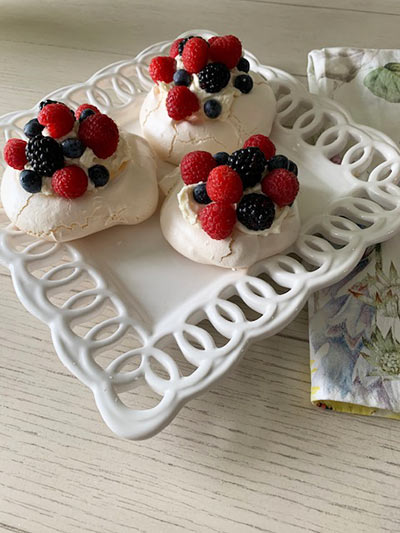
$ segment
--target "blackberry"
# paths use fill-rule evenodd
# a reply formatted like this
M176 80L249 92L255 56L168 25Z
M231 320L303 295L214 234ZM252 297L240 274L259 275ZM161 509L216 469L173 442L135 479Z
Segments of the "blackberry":
M190 86L191 82L192 82L192 78L191 74L184 69L179 69L174 73L173 78L175 85L180 86Z
M88 174L90 179L95 186L96 187L100 187L104 186L108 183L109 179L109 172L107 168L102 165L94 165L88 169Z
M275 215L275 209L274 204L270 198L262 194L254 193L243 196L238 205L236 211L238 220L247 228L251 230L258 231L266 229L272 225Z
M24 127L24 134L29 138L31 138L35 136L40 134L43 130L44 128L45 127L40 124L36 118L34 118L27 122Z
M270 171L275 169L282 168L288 170L293 173L297 176L298 174L298 170L297 166L293 161L289 160L286 156L282 155L276 155L270 159L267 163L268 170Z
M255 186L261 179L266 165L266 160L264 155L260 149L256 147L249 147L247 148L240 149L234 152L229 156L227 164L239 174L242 180L244 188Z
M252 90L253 86L253 82L252 78L248 75L246 74L242 74L244 75L237 75L234 81L234 86L238 89L243 93L246 94L250 92Z
M68 158L72 158L72 159L81 157L85 150L85 146L79 139L75 138L69 138L64 140L61 144L64 156Z
M204 90L209 93L216 93L220 91L225 87L226 87L230 79L230 72L228 68L222 63L215 62L217 63L209 63L198 73L198 77L200 88Z
M20 184L24 190L30 193L36 193L41 191L42 183L42 177L38 175L35 171L31 170L23 170L20 174Z
M188 40L189 40L195 37L196 36L190 36L186 38L181 40L178 46L178 51L179 55L183 55L182 54L184 47Z
M213 157L218 165L216 166L225 165L228 163L229 154L226 152L219 152L213 155Z
M193 196L195 201L200 204L207 204L211 203L211 200L208 195L206 189L206 183L199 183L193 190Z
M205 115L209 118L214 119L218 117L221 113L222 109L221 105L217 100L211 99L205 102L203 107Z
M247 73L249 72L250 66L249 61L243 57L242 56L236 66L236 68L240 71Z
M63 168L64 164L64 160L62 148L57 141L50 137L45 137L41 135L38 135L30 139L26 147L26 155L28 161L32 167L32 169L42 176L50 176L57 170Z

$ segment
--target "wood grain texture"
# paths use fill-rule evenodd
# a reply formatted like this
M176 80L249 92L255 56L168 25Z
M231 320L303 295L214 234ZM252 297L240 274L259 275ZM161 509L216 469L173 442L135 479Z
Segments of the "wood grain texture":
M101 421L90 392L66 371L54 354L48 329L25 311L15 297L9 275L1 269L0 282L0 531L19 533L99 533L200 531L224 533L261 531L279 533L322 532L396 532L400 530L400 425L393 421L320 412L309 404L309 354L306 309L282 334L253 344L238 368L207 393L191 402L164 432L149 441L137 443L123 441L113 436ZM82 80L104 65L131 56L155 41L169 38L188 28L201 27L238 34L249 48L264 62L304 77L308 50L325 46L346 45L390 48L398 45L399 3L395 0L279 0L186 0L134 0L53 2L42 0L0 1L0 113L31 106L52 89Z

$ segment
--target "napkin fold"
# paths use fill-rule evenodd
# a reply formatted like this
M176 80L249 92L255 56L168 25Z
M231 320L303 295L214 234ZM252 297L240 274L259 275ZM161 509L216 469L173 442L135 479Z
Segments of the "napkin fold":
M400 235L382 244L368 249L355 269L343 280L314 294L309 301L309 325L311 362L311 399L314 404L322 408L367 415L376 415L400 419ZM310 52L307 69L310 92L329 97L344 105L355 121L379 129L392 138L395 144L400 145L400 50L385 50L342 48L327 48Z

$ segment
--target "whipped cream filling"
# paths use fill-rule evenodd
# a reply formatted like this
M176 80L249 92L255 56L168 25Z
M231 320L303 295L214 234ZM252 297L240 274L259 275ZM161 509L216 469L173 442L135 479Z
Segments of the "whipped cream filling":
M178 201L178 205L184 219L191 225L196 225L201 228L201 225L198 219L199 212L205 207L205 205L197 203L193 196L193 190L199 183L191 185L184 185L177 195ZM235 227L239 232L245 233L251 235L255 235L267 237L268 235L280 233L283 222L288 218L295 216L294 209L288 206L281 208L275 204L275 217L271 226L263 230L259 230L257 231L249 229L238 221L236 222ZM261 193L261 184L257 184L256 186L248 189L246 189L246 194L255 193Z
M114 179L115 177L128 161L132 160L132 152L129 141L127 143L127 133L119 131L119 139L116 151L111 156L106 159L98 158L88 146L80 158L64 158L66 166L75 165L81 167L88 175L88 169L95 165L101 165L107 168L110 174L110 180ZM47 196L55 195L51 185L51 176L43 176L41 193ZM56 140L60 143L66 139L78 137L79 122L76 122L73 129L66 135ZM96 188L89 177L87 191L92 190ZM50 136L46 128L41 132L45 136ZM24 168L31 169L29 163Z
M205 101L212 99L218 101L221 105L222 109L221 113L218 117L218 120L226 120L229 118L231 108L235 99L242 95L241 91L234 86L234 80L237 75L246 73L239 71L236 67L230 70L230 79L226 87L217 93L209 93L202 89L199 84L198 74L192 74L192 82L188 88L198 97L200 104L200 108L199 112L205 118L209 120L214 120L216 119L211 119L205 115L203 108ZM166 98L169 89L174 86L173 82L169 83L159 82L158 86L163 97ZM185 69L181 56L176 56L176 70ZM248 75L252 75L250 71Z

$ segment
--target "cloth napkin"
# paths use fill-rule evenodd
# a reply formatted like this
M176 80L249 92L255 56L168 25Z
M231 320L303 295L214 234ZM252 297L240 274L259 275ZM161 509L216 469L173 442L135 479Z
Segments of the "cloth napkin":
M357 267L344 280L314 294L309 301L309 322L311 361L311 401L321 408L367 415L376 415L400 419L400 235L387 242L367 250ZM392 138L396 144L400 145L400 50L383 50L344 48L327 48L310 52L308 59L308 79L310 91L333 99L344 105L350 112L354 120L381 130Z

